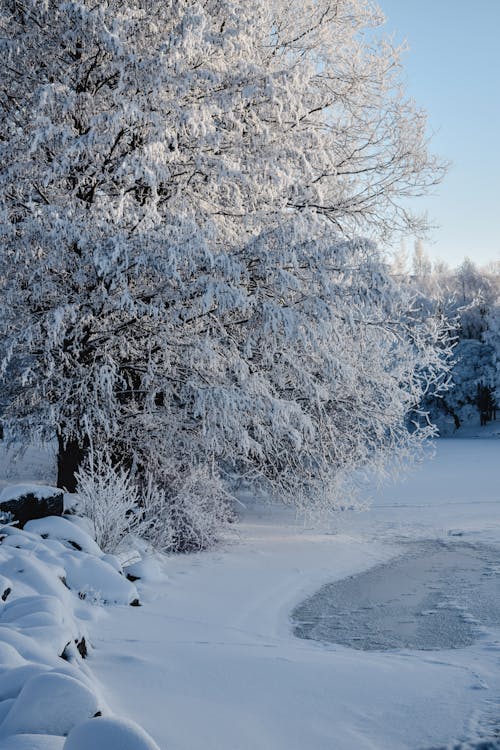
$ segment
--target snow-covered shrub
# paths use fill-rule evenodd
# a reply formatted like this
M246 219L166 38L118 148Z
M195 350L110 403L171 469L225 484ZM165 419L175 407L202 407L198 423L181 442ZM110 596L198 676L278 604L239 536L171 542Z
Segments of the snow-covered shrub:
M199 467L183 475L175 475L167 490L160 488L150 480L144 492L143 503L144 520L141 531L156 549L166 552L185 552L202 550L210 547L217 541L224 527L233 518L227 493L218 479L210 475L205 468Z
M95 540L101 549L107 552L115 552L124 538L131 533L140 533L142 524L137 490L128 472L124 467L114 465L106 451L96 452L92 449L77 474L77 490L80 500L80 511L92 521Z
M205 467L196 467L185 470L170 468L168 474L163 473L161 484L150 474L143 483L143 491L139 491L138 478L133 476L122 466L115 466L106 451L98 453L91 449L88 457L77 474L78 510L92 522L96 542L103 551L114 552L119 548L125 538L132 534L147 539L156 549L167 552L182 552L206 549L217 541L224 526L231 518L229 497L220 480L208 472Z

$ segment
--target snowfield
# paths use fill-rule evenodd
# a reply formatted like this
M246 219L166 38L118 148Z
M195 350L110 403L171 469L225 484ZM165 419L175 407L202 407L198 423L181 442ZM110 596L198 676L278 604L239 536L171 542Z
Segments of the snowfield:
M95 589L101 571L93 569L98 564L113 566L99 555L79 526L74 528L83 551L63 548L77 590L94 574L94 602L75 600L66 588L62 612L44 604L37 621L30 621L28 612L16 613L31 628L56 618L73 633L83 626L91 645L89 659L65 663L54 654L47 658L50 644L33 643L20 662L10 649L21 641L6 641L1 658L3 667L19 675L26 663L42 665L30 675L29 715L35 724L18 732L12 698L2 700L6 716L1 726L0 750L133 750L158 747L162 750L419 750L450 747L463 742L465 748L497 735L500 725L500 623L481 624L471 645L456 649L367 651L294 637L291 611L324 585L370 570L406 555L414 545L441 542L489 550L493 558L500 545L499 441L495 439L477 439L472 431L470 438L438 441L435 459L417 468L405 481L378 490L369 513L341 513L323 531L296 519L288 509L248 503L233 533L217 551L147 560L128 570L145 577L137 584L142 608L123 604L106 607L95 606L102 598ZM94 695L107 718L86 720L80 713L64 745L60 733L65 727L44 724L48 713L39 702L54 668L67 680L78 680L85 695L74 704L92 716ZM36 521L28 533L30 544L35 534L59 556L68 536L64 518ZM498 566L493 566L493 589L500 601ZM495 438L500 430L493 424L478 434ZM346 629L355 626L354 612L345 611ZM25 465L23 482L38 479ZM83 570L81 559L94 561Z
M491 736L500 717L500 629L483 629L479 639L468 648L428 651L366 652L294 638L290 618L291 609L325 583L363 571L401 554L410 540L440 540L476 543L500 544L500 500L498 466L500 443L496 440L440 440L435 459L418 468L405 482L380 490L369 513L339 515L327 534L300 524L285 510L249 506L238 527L239 541L216 552L170 558L164 563L169 581L141 587L142 609L110 609L93 632L94 649L90 662L109 703L122 714L140 722L165 750L370 750L418 750Z

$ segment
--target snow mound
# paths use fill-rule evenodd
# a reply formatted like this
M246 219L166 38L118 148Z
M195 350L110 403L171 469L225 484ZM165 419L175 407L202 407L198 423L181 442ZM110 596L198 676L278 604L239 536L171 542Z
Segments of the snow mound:
M40 595L36 596L31 596L15 599L4 607L1 614L1 622L13 622L17 620L20 623L25 623L28 619L35 624L58 622L64 622L66 618L64 609L60 600L53 596L47 596Z
M80 598L84 599L88 598L92 601L108 604L129 604L138 597L136 587L107 562L93 557L66 555L64 559L67 585L72 589L78 591Z
M25 530L29 532L33 532L45 538L53 539L68 543L69 545L78 550L82 550L90 554L101 556L102 552L91 536L73 522L65 518L56 516L50 516L45 518L29 521L25 526Z
M127 604L138 598L137 589L123 574L122 567L114 556L104 554L88 534L75 524L60 517L50 517L27 523L24 531L8 525L1 527L0 537L5 535L0 551L0 582L11 588L10 581L15 580L16 596L27 596L31 594L49 596L61 601L64 611L71 611L74 601L67 588L74 590L81 598L89 597L93 602ZM59 617L60 612L56 612L54 616Z
M166 574L164 573L158 560L151 556L149 557L130 564L125 566L125 570L128 575L138 579L152 583L159 583L165 581L167 578Z
M97 697L89 688L73 677L55 672L48 672L29 678L21 691L18 698L2 723L1 732L7 734L32 733L42 734L65 735L77 724L94 715L99 711L99 703Z
M160 750L160 748L144 730L136 724L127 720L107 717L88 720L84 722L71 731L64 745L64 750Z

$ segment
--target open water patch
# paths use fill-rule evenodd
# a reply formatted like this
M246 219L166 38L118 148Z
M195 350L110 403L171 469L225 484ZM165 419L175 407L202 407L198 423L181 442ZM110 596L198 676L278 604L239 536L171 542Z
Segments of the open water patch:
M498 550L492 547L461 542L446 543L430 540L409 544L406 553L393 560L375 567L363 573L323 586L319 591L295 608L292 614L293 632L299 638L343 645L367 651L400 649L425 650L455 649L472 645L479 637L482 627L497 627L500 622L500 563Z

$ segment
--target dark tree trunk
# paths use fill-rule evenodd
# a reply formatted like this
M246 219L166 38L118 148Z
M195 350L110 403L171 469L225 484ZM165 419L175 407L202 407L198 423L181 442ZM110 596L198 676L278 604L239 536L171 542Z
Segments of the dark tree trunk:
M76 482L75 475L84 460L86 453L86 449L77 440L64 440L62 436L58 435L57 477L57 487L63 489L68 492L75 492L76 488Z

